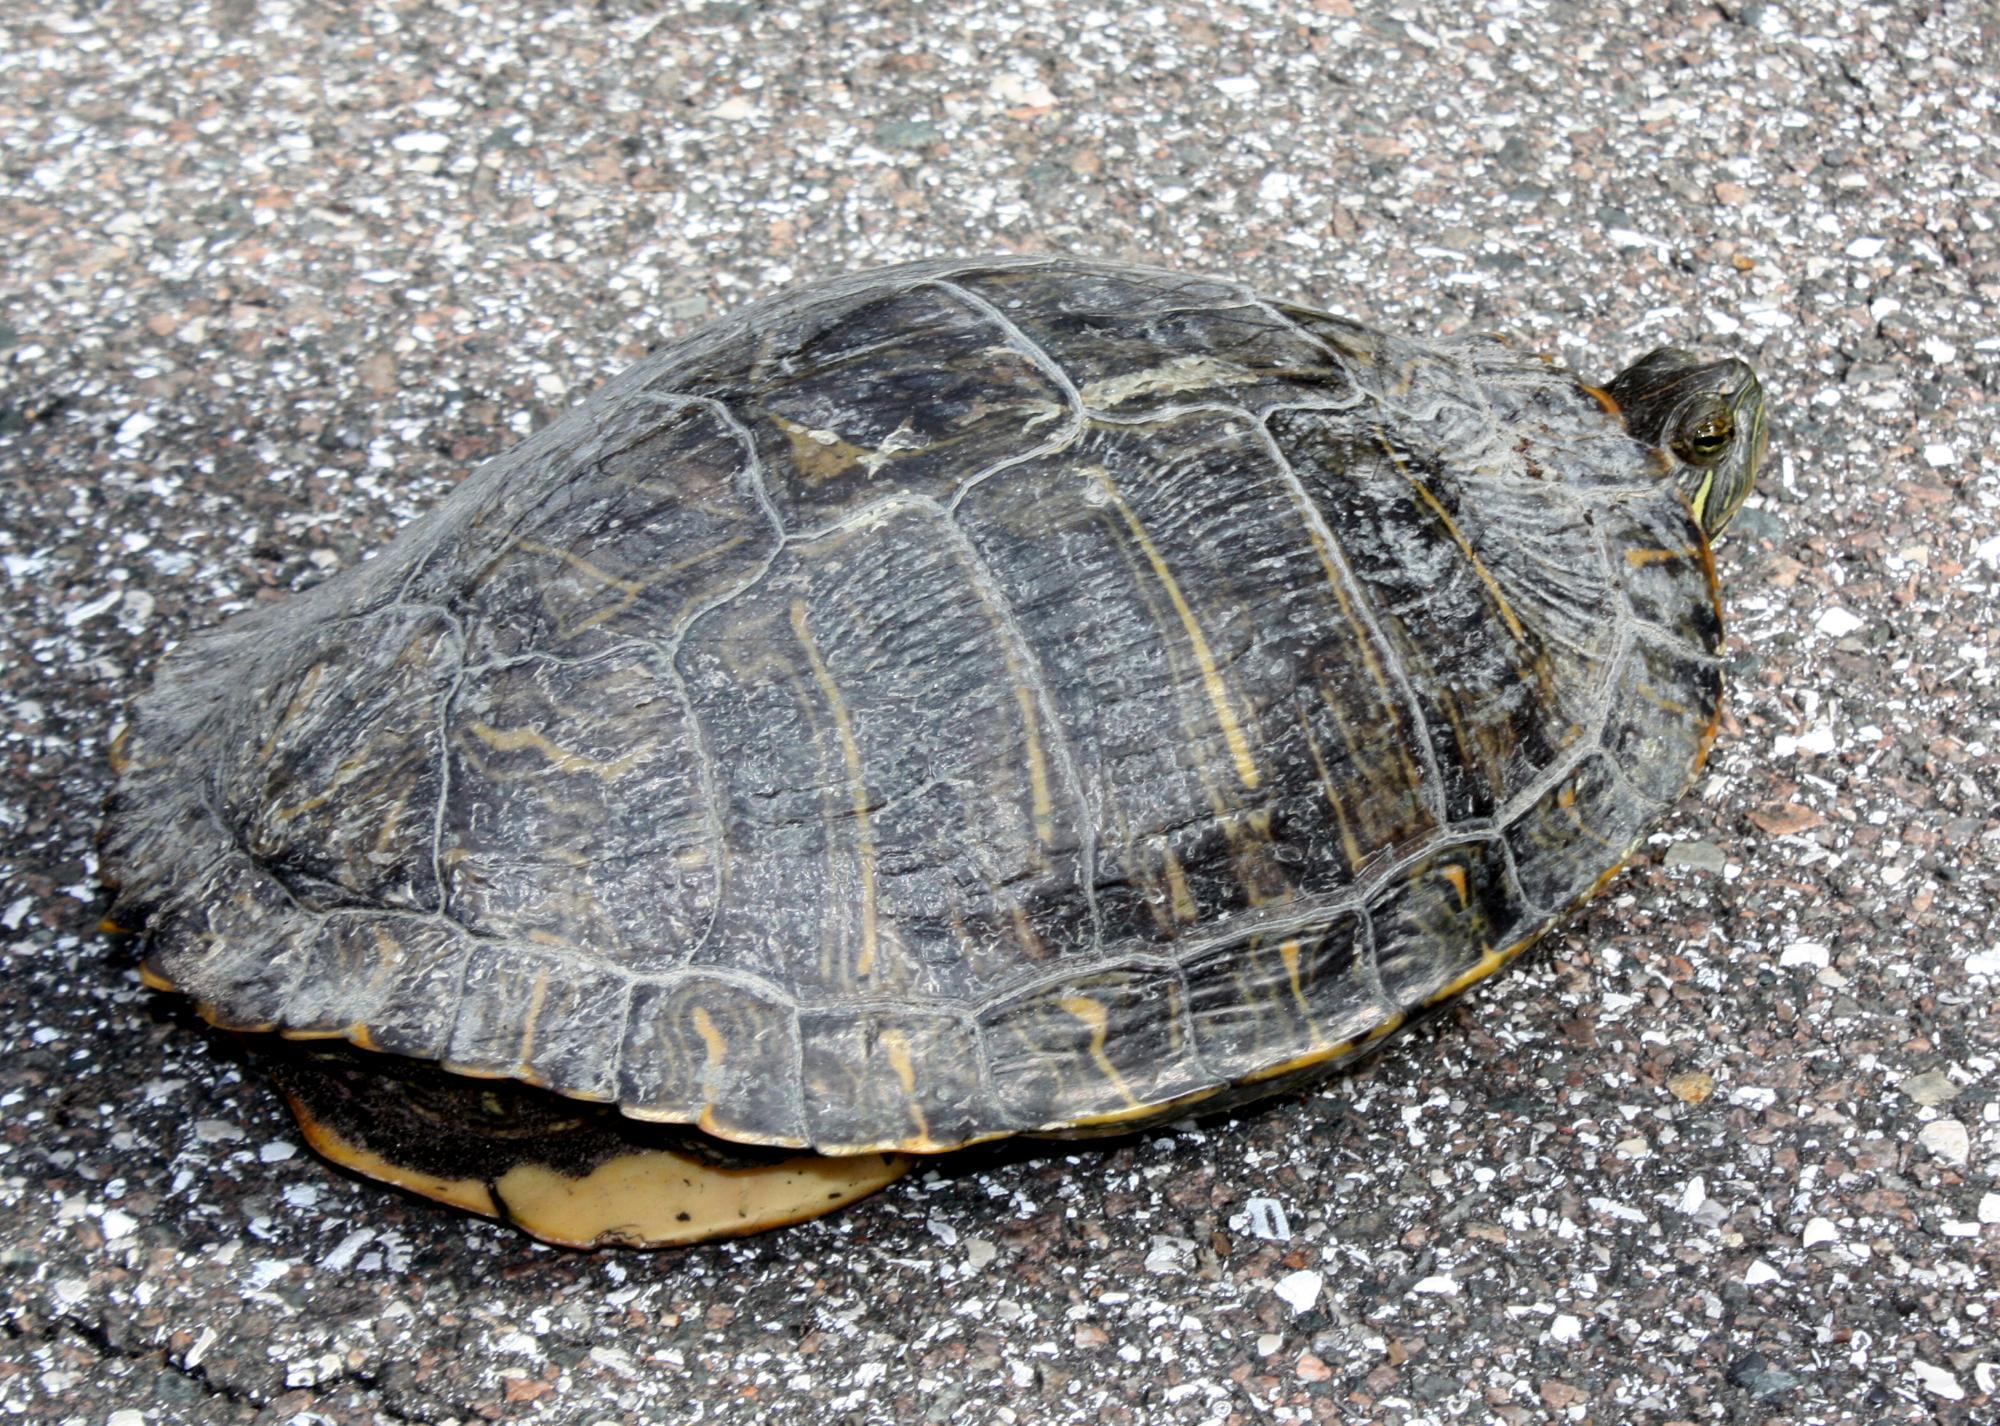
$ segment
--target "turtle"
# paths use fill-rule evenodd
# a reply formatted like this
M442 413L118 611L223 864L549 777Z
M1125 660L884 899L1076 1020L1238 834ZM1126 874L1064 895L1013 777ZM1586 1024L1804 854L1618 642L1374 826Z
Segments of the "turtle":
M125 715L102 852L114 924L138 929L143 979L259 1048L311 1146L339 1165L570 1245L668 1246L803 1221L877 1190L926 1157L1001 1137L1118 1134L1287 1092L1348 1063L1509 962L1607 882L1703 766L1723 709L1723 623L1711 546L1744 500L1768 444L1762 388L1743 360L1663 347L1598 387L1497 337L1409 338L1221 279L1063 256L920 261L798 287L657 351L476 472L368 561L184 641Z

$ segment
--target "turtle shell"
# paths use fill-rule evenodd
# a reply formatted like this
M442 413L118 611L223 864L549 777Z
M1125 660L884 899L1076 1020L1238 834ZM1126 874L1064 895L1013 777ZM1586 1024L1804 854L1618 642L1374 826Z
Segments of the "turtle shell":
M559 421L487 465L374 559L282 604L243 615L172 653L130 717L105 860L128 915L146 917L148 966L224 1025L335 1037L475 1075L507 1076L740 1141L844 1151L947 1148L991 1136L1135 1122L1330 1066L1502 965L1605 880L1701 764L1719 719L1721 624L1707 543L1654 451L1629 437L1607 397L1490 339L1420 344L1215 281L1084 261L921 263L822 284L747 310L634 367Z

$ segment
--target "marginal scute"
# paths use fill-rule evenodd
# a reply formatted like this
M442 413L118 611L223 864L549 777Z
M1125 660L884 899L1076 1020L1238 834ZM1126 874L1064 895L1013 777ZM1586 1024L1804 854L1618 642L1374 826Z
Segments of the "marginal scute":
M802 1145L806 1142L798 1072L800 1042L796 1013L790 1002L721 976L691 973L636 983L618 1050L618 1102L635 1116L667 1122L694 1123L719 1136L751 1143ZM608 1046L616 1029L600 1027L601 1042Z
M626 1023L632 987L625 979L584 958L552 951L541 954L508 948L469 960L457 996L456 1015L444 1061L458 1071L522 1079L535 1084L561 1084L566 1094L601 1100L616 1098L619 1089L611 1030Z
M823 1151L893 1142L915 1149L954 1145L983 1134L981 1052L974 1028L964 1016L909 1010L856 1011L839 1009L800 1013L807 1139ZM898 1140L893 1129L900 1119L904 1132Z
M1504 834L1523 892L1532 905L1549 914L1564 910L1594 887L1607 866L1615 865L1628 853L1650 815L1650 807L1631 798L1604 754L1593 754L1584 758L1507 823Z
M1108 968L1037 986L987 1005L979 1015L979 1031L987 1053L991 1087L990 1128L1001 1131L1058 1126L1086 1118L1134 1114L1213 1084L1200 1065L1187 1024L1187 1006L1178 975L1166 968L1145 965Z
M1611 694L1608 719L1602 733L1603 743L1633 786L1658 804L1678 797L1700 768L1715 734L1723 695L1721 663L1649 637L1635 637Z
M284 1005L284 1029L313 1034L340 1034L361 1026L381 1048L422 1058L442 1058L447 1048L452 1006L458 993L466 947L458 931L436 917L340 911L324 914L297 933L298 973Z
M1380 986L1389 1003L1403 1008L1424 1004L1442 988L1454 984L1478 967L1486 957L1518 941L1540 917L1522 902L1498 840L1485 839L1442 845L1391 879L1370 905Z
M228 867L211 879L188 887L149 921L150 957L156 972L194 1000L211 1022L226 1029L269 1029L287 1021L293 989L304 971L305 958L295 935L295 910L281 889L268 878L243 875Z
M1223 939L1180 960L1189 993L1191 1029L1204 1064L1244 1076L1299 1056L1325 1051L1367 1032L1388 1015L1363 969L1368 951L1365 926L1358 912L1344 911L1289 934L1265 932L1242 939Z

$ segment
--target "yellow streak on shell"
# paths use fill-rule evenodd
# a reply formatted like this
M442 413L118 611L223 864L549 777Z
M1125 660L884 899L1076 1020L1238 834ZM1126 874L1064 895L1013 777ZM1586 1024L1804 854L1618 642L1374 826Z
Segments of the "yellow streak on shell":
M1228 745L1240 780L1246 788L1258 788L1261 776L1251 756L1248 740L1233 706L1231 696L1201 625L1171 570L1145 528L1102 467L1095 467L1090 472L1126 523L1181 620L1202 675L1204 686Z
M851 789L857 832L857 857L862 885L862 945L855 967L856 977L866 977L872 972L877 951L878 923L876 896L876 851L870 815L870 803L861 756L847 705L821 654L807 624L807 606L803 600L792 601L789 619L833 714Z
M653 750L654 740L648 740L615 760L599 760L563 749L539 730L531 728L497 729L483 722L473 722L467 725L471 733L496 751L508 752L532 749L542 755L557 771L593 775L606 782L614 781L626 774Z

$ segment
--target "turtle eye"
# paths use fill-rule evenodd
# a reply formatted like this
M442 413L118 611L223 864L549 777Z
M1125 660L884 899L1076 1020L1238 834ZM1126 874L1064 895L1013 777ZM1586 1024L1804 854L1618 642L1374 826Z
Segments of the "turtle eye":
M1703 414L1686 425L1672 443L1672 449L1679 458L1691 464L1709 466L1716 464L1729 448L1733 435L1733 424L1729 412L1725 409Z

